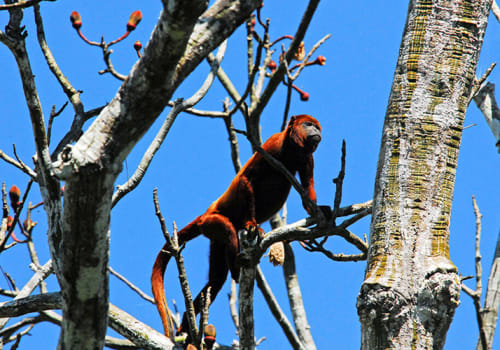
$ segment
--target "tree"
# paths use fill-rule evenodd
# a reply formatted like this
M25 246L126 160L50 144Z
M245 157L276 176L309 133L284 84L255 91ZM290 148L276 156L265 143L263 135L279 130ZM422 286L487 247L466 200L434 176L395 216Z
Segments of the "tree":
M57 141L62 138L68 128L58 127L59 117L54 122L54 135L49 139L53 140L50 148L52 155L59 154L59 158L54 164L54 171L58 178L64 180L64 200L60 201L60 186L55 180L52 173L46 168L50 163L48 150L44 144L45 132L41 132L40 126L41 118L41 109L33 99L33 90L28 91L31 119L39 123L35 125L36 145L39 156L36 161L41 164L37 167L37 172L42 175L36 176L41 186L45 208L48 212L49 242L51 242L51 255L61 257L54 267L59 280L60 287L63 292L63 314L66 320L63 330L62 345L70 348L77 344L91 340L97 342L87 345L92 348L97 344L101 346L105 330L105 322L101 316L95 324L89 323L87 329L80 327L81 319L87 319L90 314L97 314L103 315L108 303L106 290L107 280L107 249L109 218L109 212L113 203L113 188L117 183L122 184L129 178L125 174L119 175L122 164L129 152L137 150L136 144L167 104L175 91L177 96L188 97L200 86L205 74L199 70L192 72L206 55L214 49L235 29L238 24L243 22L258 4L254 2L245 8L246 1L230 3L235 6L242 6L240 11L222 11L218 5L225 4L224 0L216 3L207 11L221 10L224 16L214 16L218 18L213 21L196 22L197 17L204 11L203 4L199 4L199 9L193 4L185 5L172 3L165 12L176 11L174 16L161 15L159 23L164 25L158 25L154 32L158 35L153 35L139 62L132 70L128 78L119 89L119 93L112 100L113 93L111 87L104 100L111 100L104 109L92 111L92 107L102 105L103 100L98 103L93 102L90 110L86 100L85 108L81 109L78 88L73 91L66 89L66 98L71 101L76 115L74 126L75 133L69 134L68 138L76 143L71 147L64 147L68 142L62 142L61 147L57 147ZM205 200L198 211L193 207L198 204L196 197L210 197L211 189L204 189L212 183L204 181L210 170L201 164L186 173L194 172L198 174L195 180L191 180L188 187L197 187L196 184L200 184L196 192L192 192L184 185L183 191L172 188L176 182L172 180L163 187L158 178L153 181L159 188L160 199L163 209L169 218L174 218L179 222L187 222L200 212L209 204ZM135 227L135 233L128 238L133 244L126 249L129 254L134 252L132 248L146 240L151 248L146 256L151 256L151 262L157 250L162 245L157 222L152 225L144 221L153 221L153 211L151 205L151 191L146 190L148 199L142 198L138 200L129 198L138 198L133 191L127 198L127 206L134 208L129 215L119 216L114 220L115 214L111 217L113 240L117 240L115 233L120 231L115 231L114 224L118 226L130 221L130 216L134 215L141 223ZM316 182L323 190L319 202L333 203L333 186L320 185L329 182L337 171L340 155L340 143L338 139L343 136L340 132L334 145L325 138L322 146L331 145L331 147L324 148L323 154L328 154L328 160L318 155L319 159L325 160L322 164L329 164L323 169L317 160L317 166L324 170L317 173L321 180ZM293 42L284 44L290 58L302 40L305 31L295 33L295 29L298 25L299 20L293 22L289 17L282 23L277 14L273 15L269 12L272 19L272 30L279 27L279 33L270 31L271 37L278 37L286 32L285 28L293 28L288 30L295 34ZM197 137L189 137L193 132L192 128L185 128L187 117L178 119L173 127L178 129L177 137L172 139L173 145L181 145L181 147L173 147L177 151L173 151L167 146L166 154L158 154L164 157L170 153L180 153L179 149L184 151L188 149L186 145L195 143ZM252 124L235 118L234 122L237 129L245 129L254 140L260 140L258 130L259 122L267 112L262 113L262 107L268 104L264 95L262 106L250 106L250 110L255 112ZM287 90L295 94L292 90L285 88L278 90L274 101L279 100L278 107L268 107L266 110L276 111L279 107L279 118L273 117L274 128L270 128L269 134L279 129L279 125L282 123L283 105L287 105L286 100ZM352 185L343 190L344 195L343 202L350 203L364 202L371 197L370 189L365 189L362 194L352 195L357 192ZM306 104L305 113L310 109L314 110L313 103L315 96L325 96L317 100L323 102L324 101L333 102L333 98L322 95L310 82L301 90L307 90L311 96L311 101ZM188 39L194 37L189 28L194 28L195 34L204 25L213 25L214 32L210 33L203 31L204 35L201 40L207 40L204 42L198 42L189 44ZM297 197L291 199L288 212L290 217L300 218L304 216ZM84 32L90 37L95 37L101 28L96 29L96 24L87 26L87 23L92 23L92 14L82 12L84 20L84 29L89 28L90 32ZM175 28L185 28L184 35L177 36L169 41L169 31L164 31L166 23L179 26ZM311 275L312 280L307 279L306 286L317 282L313 279L321 278L321 273L317 274L312 270L318 269L319 264L326 264L324 259L318 259L318 263L310 266L308 275ZM339 119L335 121L323 120L329 117L318 117L324 126L324 133L328 136L328 130L332 131L342 123ZM173 208L181 202L190 209L187 217L183 219L174 214ZM21 71L26 68L27 61L23 59L24 52L21 48L9 41L7 46L12 45L18 60L23 64ZM220 101L222 97L231 93L223 92L218 95L208 96L207 100L212 102L204 102L203 108L214 110L213 100ZM125 64L121 65L116 63L121 61L121 56L127 56L123 52L119 54L119 46L115 45L116 51L111 57L116 67L131 67ZM181 166L173 165L168 173L174 174L173 179L183 177L185 164ZM231 178L230 163L228 162L225 166L227 181L219 181L224 182L213 195L214 200ZM361 154L361 151L351 150L350 145L357 138L349 137L347 141L348 147L348 162L354 156ZM281 65L269 83L277 86L282 80L278 75L284 73L284 65ZM192 79L196 80L196 87L189 86L184 87L179 84L188 76L192 76ZM33 83L31 74L25 70L23 80L27 89L34 88L27 83ZM236 14L237 20L225 22L224 26L220 27L216 25L221 20L232 14ZM305 40L306 47L310 47L327 33L322 33L316 37ZM343 55L333 50L327 57L329 62L339 62L340 58L334 57ZM82 293L82 286L86 286L83 290L87 293L86 299L93 293L99 297L87 299L83 303L78 293ZM87 253L100 252L97 256L102 259L88 260L85 256L85 249L81 248L87 248ZM298 105L297 95L292 95L292 109L304 109L303 105ZM133 169L138 161L132 157L128 157L125 165ZM199 280L203 282L205 278L196 275L199 271L193 271L194 277L188 269L190 280ZM212 158L211 163L218 165L218 159L222 158L212 152L206 155ZM40 5L43 11L62 4L42 3ZM148 266L145 274L142 268L140 275L146 282L142 282L146 287L149 273ZM365 151L371 147L366 147L367 143L377 143L373 141L362 140L363 153L377 153ZM346 178L347 183L355 171L347 165ZM85 114L84 111L91 111L100 115L96 120L92 119L85 124L86 118L94 118L95 114ZM222 66L234 74L238 73L238 69L233 70L230 64L226 65L223 61ZM98 88L93 81L93 86L86 87L84 97L91 91ZM237 90L243 95L247 82L242 82ZM34 44L34 35L35 31L28 28L29 35L27 42L31 39ZM143 254L133 254L133 260L144 259ZM123 200L113 211L124 210ZM73 35L71 39L66 38L65 43L76 42L77 38ZM323 114L332 114L333 109L327 106ZM32 12L31 8L25 11L25 18L22 24L26 24L27 14ZM103 8L103 18L108 18L110 13ZM97 134L109 136L108 141L104 138L95 138ZM195 124L210 125L205 121L197 120ZM80 10L72 8L66 11L65 18L73 10ZM354 232L361 232L364 230L354 226ZM348 246L340 246L339 250L349 250ZM224 334L226 328L217 325L220 334L221 328ZM78 131L83 125L83 136L79 135ZM337 246L330 243L331 249L337 251ZM78 41L79 45L77 50L84 50L80 41ZM360 279L362 267L358 266L358 275ZM150 206L147 211L136 207ZM321 19L321 11L316 13L315 17ZM56 243L60 240L64 242L62 248ZM23 157L29 156L34 152L27 151ZM89 265L81 264L82 261L92 261ZM310 2L309 7L316 7L315 2ZM164 206L166 200L169 204L166 212ZM317 234L324 236L326 228ZM143 32L143 39L149 37L147 33ZM29 50L32 62L36 62L31 54L32 50ZM23 183L19 180L9 182L19 184ZM338 281L331 286L338 289ZM11 15L14 19L20 13L18 12ZM209 92L213 93L217 91L217 86ZM209 138L207 131L205 126L205 138ZM210 142L219 142L215 139L210 137ZM45 16L45 26L50 23ZM44 98L52 103L49 95ZM137 151L136 158L141 156L141 152ZM297 325L298 333L303 327ZM146 16L144 12L144 21L141 25L145 24ZM186 57L179 63L179 57ZM364 127L358 122L358 129ZM22 187L22 194L28 193ZM62 83L57 83L59 91ZM15 141L16 145L19 149L19 141ZM64 202L64 210L59 207ZM83 254L80 258L75 252ZM341 266L339 272L347 267ZM94 235L97 239L88 239ZM317 259L308 255L308 259ZM132 50L129 45L128 55ZM15 29L16 22L11 23ZM4 34L12 34L6 30ZM331 67L339 67L334 63ZM120 327L114 323L115 329ZM307 315L311 318L312 311ZM238 51L232 48L228 53L232 51ZM276 53L274 60L278 61ZM240 62L236 67L242 67ZM121 74L115 74L119 79ZM82 150L88 147L84 154ZM165 162L170 162L167 156ZM111 308L111 313L117 310ZM186 43L188 50L185 54ZM43 218L36 218L41 222ZM353 300L353 293L349 300ZM313 69L310 75L315 74ZM326 308L323 302L321 307ZM215 312L212 307L211 314ZM329 47L327 42L324 47ZM314 79L319 79L317 74ZM302 291L307 293L307 288ZM185 10L183 6L189 6ZM46 203L54 203L50 206ZM301 254L299 250L294 252ZM169 280L175 280L174 276ZM94 303L88 303L90 299ZM152 307L150 312L154 314ZM276 19L277 25L273 24ZM236 101L239 99L232 96ZM299 80L297 85L301 86ZM39 84L37 89L41 90ZM101 79L108 79L106 76ZM186 266L189 268L189 261ZM91 68L95 71L95 66ZM67 111L63 113L71 114ZM316 115L312 111L310 114ZM300 263L297 268L301 268ZM331 264L327 264L332 269ZM73 326L78 323L78 327ZM256 331L258 337L259 330ZM36 71L35 75L40 74ZM112 320L111 324L116 321ZM199 176L200 172L203 176ZM204 270L201 274L205 274ZM398 32L399 34L401 23Z
M457 270L449 258L448 232L455 175L464 116L474 85L474 76L491 2L436 3L431 6L426 2L416 1L410 3L407 23L404 34L385 121L375 189L370 249L366 274L358 304L358 308L362 325L362 349L410 348L442 348L448 328L458 303L461 286Z

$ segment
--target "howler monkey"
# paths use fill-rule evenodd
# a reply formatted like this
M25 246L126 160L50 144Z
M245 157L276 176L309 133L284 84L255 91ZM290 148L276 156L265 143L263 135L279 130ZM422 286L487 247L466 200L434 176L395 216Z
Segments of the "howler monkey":
M201 295L211 286L211 297L213 301L225 282L228 272L231 271L232 278L238 281L239 271L238 255L239 251L238 230L252 228L265 221L280 210L286 200L292 185L281 172L273 168L259 153L255 153L235 176L229 187L204 213L178 232L178 243L182 244L202 234L210 240L209 271L208 282L194 301L195 312L199 313L201 306ZM272 135L261 147L278 160L294 175L298 172L301 183L310 199L316 203L313 176L314 161L312 155L321 140L321 126L316 119L308 115L299 115L291 118L285 131ZM172 336L170 313L166 304L164 285L164 272L171 256L162 249L159 253L154 264L151 278L153 295L167 336ZM187 319L185 314L179 331L187 331ZM304 207L311 215L310 208Z

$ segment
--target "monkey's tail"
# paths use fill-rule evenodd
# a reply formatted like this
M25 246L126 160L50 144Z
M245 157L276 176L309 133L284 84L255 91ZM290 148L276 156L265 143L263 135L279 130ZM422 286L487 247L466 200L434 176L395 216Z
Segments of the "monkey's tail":
M152 290L156 305L162 321L164 329L164 334L173 340L174 332L172 318L166 299L164 285L164 274L171 256L166 252L167 246L166 243L158 254L153 267L151 278ZM194 238L200 234L199 224L200 216L192 222L178 233L178 244L180 245Z
M164 334L170 338L173 339L174 334L171 315L170 311L167 305L165 294L164 285L164 273L170 259L170 255L163 251L167 248L166 244L159 253L154 263L151 278L152 290L156 305L162 321L164 329Z

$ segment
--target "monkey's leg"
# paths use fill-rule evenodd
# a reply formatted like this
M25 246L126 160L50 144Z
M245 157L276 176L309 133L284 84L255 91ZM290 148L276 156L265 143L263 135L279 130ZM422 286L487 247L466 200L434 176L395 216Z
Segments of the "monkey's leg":
M210 244L209 269L209 279L207 283L197 296L194 301L195 314L198 314L203 306L201 302L202 295L206 296L206 291L210 288L211 301L213 301L224 284L226 280L228 272L228 267L225 258L225 246L219 242L212 240ZM187 315L184 314L181 326L178 332L187 332L188 326Z
M205 217L202 221L202 230L205 236L207 236L210 240L219 242L225 249L223 256L225 255L227 264L231 272L232 278L238 281L239 275L239 264L238 262L239 246L237 233L231 221L225 216L218 214L214 214Z

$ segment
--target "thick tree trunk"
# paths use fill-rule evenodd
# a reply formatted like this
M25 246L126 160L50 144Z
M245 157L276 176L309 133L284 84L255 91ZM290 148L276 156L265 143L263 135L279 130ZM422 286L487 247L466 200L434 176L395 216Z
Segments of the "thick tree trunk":
M176 89L198 64L239 26L260 3L255 0L219 0L205 11L209 1L203 0L192 1L162 0L164 8L144 52L115 96L86 131L74 145L66 145L50 169L57 178L65 181L64 206L61 231L60 216L49 216L50 232L49 239L63 298L63 322L59 349L99 349L103 347L107 327L108 293L109 225L114 182L121 169L122 162L163 110Z
M447 330L459 301L460 283L455 266L449 259L449 227L451 204L464 117L468 104L491 2L490 0L461 0L445 1L411 0L386 116L376 178L370 244L366 274L357 305L362 327L362 349L439 349L443 347Z

